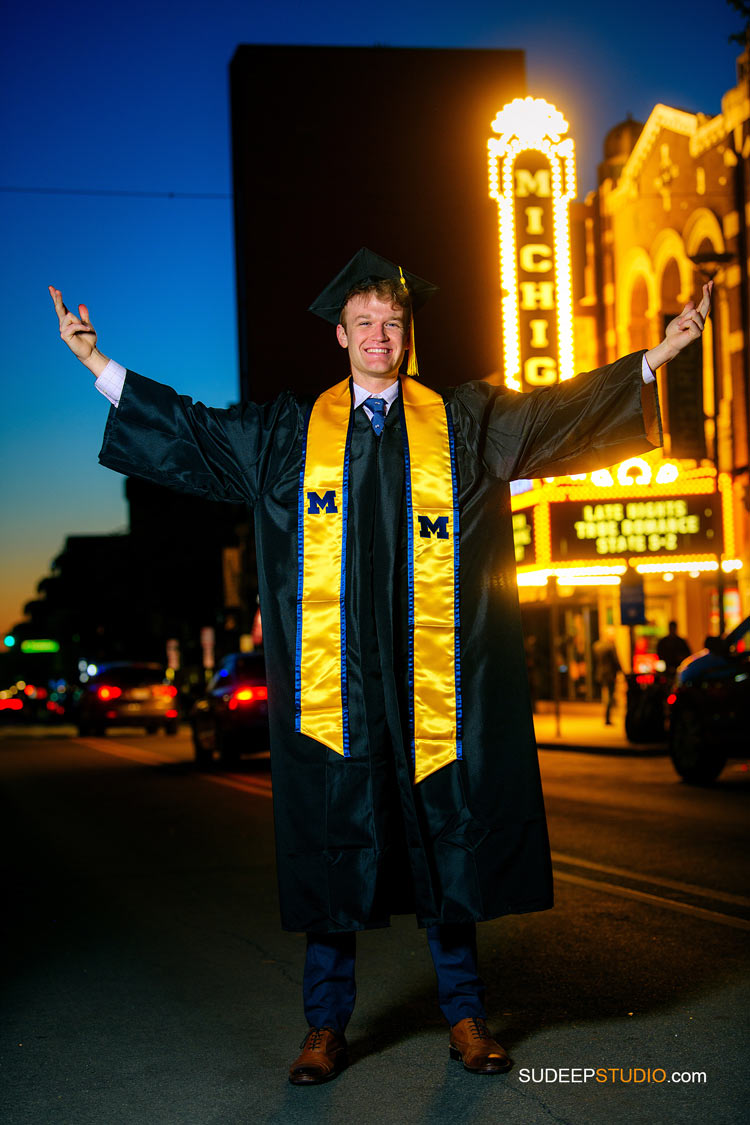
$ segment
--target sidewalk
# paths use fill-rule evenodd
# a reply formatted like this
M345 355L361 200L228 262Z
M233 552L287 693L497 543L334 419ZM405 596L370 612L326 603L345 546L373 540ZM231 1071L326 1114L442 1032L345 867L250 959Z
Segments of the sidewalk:
M648 755L667 755L667 742L633 744L626 739L624 728L624 705L617 706L613 712L613 725L607 727L604 722L604 709L602 703L560 701L559 736L554 711L554 704L549 700L538 701L534 721L537 742L540 749L560 749L639 756Z

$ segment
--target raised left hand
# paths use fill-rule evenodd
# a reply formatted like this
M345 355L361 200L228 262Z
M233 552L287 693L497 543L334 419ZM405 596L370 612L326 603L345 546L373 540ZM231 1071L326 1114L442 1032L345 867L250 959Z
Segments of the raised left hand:
M676 354L702 335L706 318L710 310L713 280L703 285L701 301L697 309L693 301L689 301L678 316L667 325L665 336L665 342L672 351Z
M652 371L675 358L678 353L701 336L704 329L705 321L710 309L714 281L712 280L703 285L701 303L696 307L694 301L689 301L678 316L671 321L667 326L664 340L654 348L646 352L645 358Z

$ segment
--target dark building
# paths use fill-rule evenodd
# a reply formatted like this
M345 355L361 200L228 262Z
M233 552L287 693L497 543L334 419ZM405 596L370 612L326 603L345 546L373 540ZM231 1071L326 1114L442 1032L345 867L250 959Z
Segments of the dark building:
M205 657L200 637L203 629L212 629L217 659L240 646L240 635L250 633L256 606L254 551L247 514L242 507L181 495L135 478L127 478L126 491L130 514L130 534L68 536L48 575L36 586L39 596L24 607L27 619L13 629L18 647L3 656L3 684L20 676L35 681L58 677L76 680L80 661L145 660L167 663L167 642L176 642L184 675L198 683ZM53 637L60 647L54 655L25 655L20 648L24 639Z
M245 45L238 48L231 65L231 82L241 395L263 402L283 388L317 392L346 375L344 357L338 362L331 328L305 311L310 302L360 246L369 246L440 286L440 292L420 314L416 340L421 372L430 384L445 385L485 376L499 368L502 352L496 206L489 198L487 142L495 114L507 102L526 93L523 51Z
M16 646L2 656L3 686L20 677L31 683L43 683L55 678L77 678L78 660L95 661L120 658L129 642L134 621L133 600L129 595L132 561L130 537L126 534L68 536L61 552L52 562L51 573L40 580L36 586L38 596L23 607L26 619L13 628ZM55 653L27 654L22 651L23 642L38 638L50 638L60 647Z
M151 638L160 647L155 659L165 660L165 643L169 638L179 642L183 666L200 667L203 659L200 640L201 629L213 628L218 657L239 648L241 634L250 632L256 605L255 564L254 547L246 510L240 505L218 503L179 493L130 477L125 485L130 514L130 540L136 583L133 587Z

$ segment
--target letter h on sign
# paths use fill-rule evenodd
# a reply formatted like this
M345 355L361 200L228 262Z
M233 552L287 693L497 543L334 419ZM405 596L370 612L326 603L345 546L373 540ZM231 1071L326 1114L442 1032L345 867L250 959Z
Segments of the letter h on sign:
M322 511L329 513L337 513L338 509L336 503L335 490L327 490L322 497L312 490L307 493L308 503L308 514L317 514Z
M448 516L439 516L433 521L428 516L422 515L418 515L421 538L429 538L433 535L440 539L449 539L448 524Z

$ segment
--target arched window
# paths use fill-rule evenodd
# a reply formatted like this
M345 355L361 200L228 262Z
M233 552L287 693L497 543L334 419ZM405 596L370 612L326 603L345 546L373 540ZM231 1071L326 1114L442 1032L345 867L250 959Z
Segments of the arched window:
M649 338L647 314L648 304L648 292L645 280L640 276L634 282L631 292L630 310L628 320L628 329L630 337L630 351L635 351L649 347Z
M672 319L680 312L682 307L679 297L681 290L681 282L678 264L675 260L671 259L664 270L661 281L660 306L665 323Z

